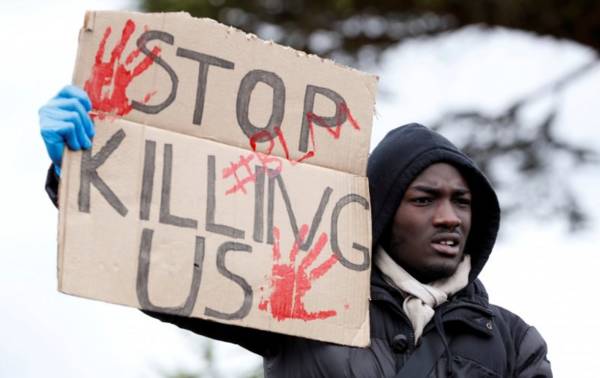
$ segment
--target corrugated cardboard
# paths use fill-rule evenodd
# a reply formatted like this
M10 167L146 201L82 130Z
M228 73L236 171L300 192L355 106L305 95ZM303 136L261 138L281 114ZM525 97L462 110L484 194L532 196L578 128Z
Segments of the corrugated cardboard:
M369 294L371 231L368 184L364 174L374 102L375 78L321 59L263 41L210 20L193 19L186 14L149 14L114 12L89 12L82 30L74 80L92 96L97 133L92 150L65 154L60 192L59 253L59 291L108 302L356 346L369 344L368 298ZM298 149L305 113L307 131L306 151ZM204 94L199 94L198 77L205 77ZM198 96L205 98L199 113ZM284 83L285 101L279 100ZM173 76L177 77L177 89L173 90Z
M120 115L135 122L250 149L249 138L240 124L253 126L260 129L271 124L271 135L275 126L280 129L286 142L289 158L298 160L313 150L314 154L304 162L364 176L369 148L377 79L373 76L334 63L324 59L259 39L255 36L221 24L209 19L195 19L184 13L169 13L149 14L118 12L89 12L79 37L80 43L73 83L83 86L88 82L101 41L106 40L103 62L109 62L111 54L122 40L127 42L119 56L124 63L132 52L146 49L147 53L156 51L159 59L137 75L127 87L126 94L132 102L132 110ZM282 143L277 139L272 154L286 157ZM137 64L125 64L133 76ZM331 99L338 97L345 101L336 107ZM266 149L270 143L258 143L258 149ZM261 133L256 139L263 140L266 133ZM112 86L109 80L103 91ZM327 124L334 127L319 126Z

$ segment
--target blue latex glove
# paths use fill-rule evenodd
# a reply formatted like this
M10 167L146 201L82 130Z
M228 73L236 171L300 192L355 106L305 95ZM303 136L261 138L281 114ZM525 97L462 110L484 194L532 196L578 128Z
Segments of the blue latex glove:
M56 96L39 109L40 125L41 135L44 141L47 151L54 166L55 171L60 177L60 168L63 156L63 151L65 144L72 150L88 149L92 146L91 139L95 134L94 125L88 113L91 109L91 102L86 92L80 88L72 85L68 85L61 90Z

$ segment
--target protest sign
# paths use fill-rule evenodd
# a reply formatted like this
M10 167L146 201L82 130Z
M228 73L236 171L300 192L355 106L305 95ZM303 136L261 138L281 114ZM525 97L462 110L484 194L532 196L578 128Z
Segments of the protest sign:
M59 248L59 289L64 293L151 310L199 318L355 346L365 346L369 340L368 306L371 246L368 185L365 173L377 78L258 38L207 19L195 19L184 13L147 14L119 12L87 12L82 32L73 82L85 88L92 100L97 133L91 150L65 154L60 192Z

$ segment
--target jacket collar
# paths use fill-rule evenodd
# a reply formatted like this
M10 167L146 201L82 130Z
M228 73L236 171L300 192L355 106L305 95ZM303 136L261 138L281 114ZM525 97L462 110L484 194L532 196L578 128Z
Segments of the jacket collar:
M482 283L477 279L468 284L465 288L449 298L449 301L436 308L436 311L441 311L443 325L449 330L454 327L465 327L473 332L486 336L491 336L493 333L493 313L489 307L488 295ZM380 303L401 315L402 319L410 324L402 309L403 298L401 294L393 288L383 279L382 274L376 267L373 267L371 278L371 301ZM432 321L424 328L424 333L428 332L434 326Z

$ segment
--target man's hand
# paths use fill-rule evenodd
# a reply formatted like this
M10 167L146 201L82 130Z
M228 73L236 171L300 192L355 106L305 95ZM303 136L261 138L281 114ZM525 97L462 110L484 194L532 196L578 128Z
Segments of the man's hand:
M56 174L60 176L60 169L65 143L70 150L88 149L92 145L91 140L95 134L94 125L88 113L91 109L91 102L86 92L75 86L70 85L65 87L53 98L39 109L40 123L40 131L50 158L52 161Z

